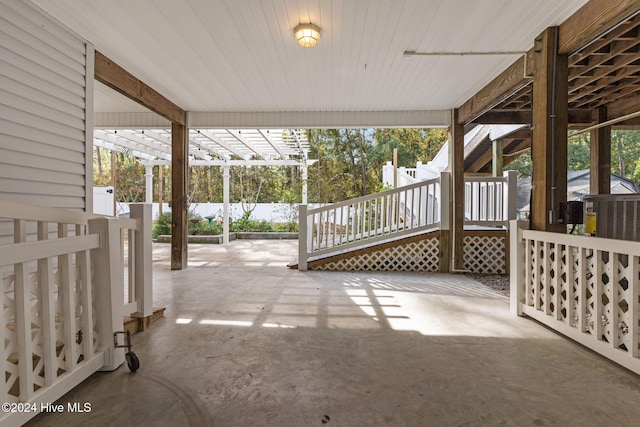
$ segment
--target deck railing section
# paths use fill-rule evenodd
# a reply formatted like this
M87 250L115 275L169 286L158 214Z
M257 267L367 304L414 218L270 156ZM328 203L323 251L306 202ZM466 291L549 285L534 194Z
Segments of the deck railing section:
M510 220L515 219L516 211L517 183L517 171L506 171L502 177L486 177L482 176L474 177L465 177L465 225L470 225L508 228Z
M511 308L514 315L527 315L623 366L640 374L639 346L640 336L639 314L640 268L640 243L628 241L527 230L523 221L511 221Z
M308 210L306 205L300 205L299 261L297 266L301 271L306 269L309 258L334 253L346 251L357 247L407 235L425 230L438 228L443 214L441 210L448 205L441 202L442 185L448 185L448 174L444 173L440 178L424 181L390 190Z
M123 330L124 286L124 271L121 227L136 229L134 239L145 240L145 228L150 228L150 213L127 220L102 217L77 211L63 210L3 201L0 205L0 229L6 238L0 243L0 274L3 303L3 322L0 328L0 337L4 343L3 360L6 374L0 382L0 400L9 403L28 403L39 410L40 405L53 402L97 370L113 370L124 362L124 350L114 348L114 332ZM0 414L0 423L23 424L38 412L19 411ZM138 265L151 254L137 250L139 243L134 245L134 262L129 269L140 274ZM136 294L137 300L150 294L150 289ZM152 302L140 302L138 313ZM150 272L143 282L151 286Z

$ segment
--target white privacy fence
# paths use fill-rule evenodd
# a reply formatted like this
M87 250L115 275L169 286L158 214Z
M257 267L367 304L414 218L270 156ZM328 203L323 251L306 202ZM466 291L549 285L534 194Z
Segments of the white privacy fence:
M306 270L309 258L348 250L367 244L408 235L425 230L438 228L442 218L448 218L448 214L443 214L442 209L447 209L448 205L442 202L442 194L448 194L449 176L446 172L439 178L421 182L313 209L307 209L307 205L300 205L299 220L299 258L298 269Z
M517 315L527 315L629 369L640 374L639 339L640 243L628 241L545 232L524 230L525 222L511 221L511 302L512 312Z
M0 205L0 234L8 237L0 247L0 273L3 303L3 320L0 337L5 344L3 355L5 374L0 382L0 398L2 402L28 404L37 410L0 413L0 423L20 425L38 413L41 404L52 403L97 370L113 370L124 362L124 350L114 348L114 332L123 330L125 282L125 253L122 229L129 229L128 272L128 292L136 300L127 307L138 315L151 315L151 259L150 236L151 218L149 206L137 206L131 219L106 218L77 211L63 210L3 201Z

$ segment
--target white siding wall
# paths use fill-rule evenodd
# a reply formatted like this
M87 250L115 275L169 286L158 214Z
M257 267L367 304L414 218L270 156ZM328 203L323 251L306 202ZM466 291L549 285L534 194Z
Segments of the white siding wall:
M20 0L0 0L0 201L5 199L48 206L88 210L92 209L87 190L91 190L92 145L84 129L92 127L91 116L93 112L93 49L63 27Z

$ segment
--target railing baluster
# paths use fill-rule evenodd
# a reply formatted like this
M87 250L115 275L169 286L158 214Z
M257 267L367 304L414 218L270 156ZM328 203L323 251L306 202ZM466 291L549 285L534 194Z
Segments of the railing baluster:
M568 326L572 326L575 314L574 301L574 285L576 277L574 269L575 263L574 248L568 245L567 244L565 253L566 257L566 297L565 301L566 307L566 317L565 321Z
M75 336L76 332L75 317L75 291L73 287L76 278L72 276L73 266L71 256L68 254L58 256L58 267L61 272L60 286L58 290L62 297L62 313L64 336L65 363L67 372L72 372L75 368L78 356L75 345ZM68 236L68 227L64 224L59 224L58 231L58 237L63 238Z
M50 258L38 259L38 272L40 292L39 299L41 306L41 316L43 340L43 357L45 380L45 385L49 386L53 384L57 377L57 369L56 346L54 291L55 283L53 275L53 269ZM37 234L38 240L49 240L49 222L38 221L37 226Z
M82 286L81 299L82 306L81 329L83 331L82 348L84 359L88 360L92 358L94 353L94 344L93 321L94 317L93 310L93 301L92 297L93 293L92 284L90 274L90 251L86 250L76 254L76 259L78 263L81 286Z
M578 320L580 332L587 332L587 326L586 312L587 304L587 288L586 269L587 267L586 248L578 248L579 252L577 275L578 283L577 289L579 293L578 300L579 318Z
M551 259L551 244L548 242L542 242L543 251L542 260L543 264L543 268L544 272L541 278L544 295L544 305L543 309L546 315L551 313L550 307L551 299L551 279L550 272L552 264Z
M34 393L33 386L33 359L32 342L29 277L26 263L14 264L14 301L15 305L14 324L18 346L18 356L19 360L18 365L20 396L20 401L25 402L29 401L32 397ZM21 243L26 241L26 221L18 219L14 221L14 243Z
M602 257L604 252L599 250L593 250L594 273L594 288L595 296L594 309L595 313L592 319L594 323L594 333L597 340L602 341L602 317L604 313L602 305L602 296L603 292L602 277Z
M541 287L542 279L540 276L541 264L543 261L544 254L541 249L543 242L538 241L534 241L535 258L534 259L534 267L533 271L535 272L534 281L532 284L534 286L533 290L534 300L534 306L538 311L541 307Z
M620 278L618 272L617 264L619 260L619 255L614 252L609 252L609 261L606 267L606 273L609 279L605 289L608 300L609 311L610 315L608 319L608 324L603 326L607 329L603 332L606 334L606 330L610 331L611 339L610 344L612 348L617 349L620 343L619 342L617 330L618 320L618 311L620 311L617 288L619 285ZM607 312L606 307L603 307L604 312Z
M630 347L629 352L631 357L638 358L639 354L639 337L640 333L639 320L639 315L640 305L639 301L640 295L639 271L640 257L631 255L629 255L630 272L629 289L629 299L631 300L629 305L630 315L630 325L628 325L630 337Z
M555 244L554 272L555 272L554 276L552 279L552 283L555 291L554 296L554 305L555 317L557 320L561 320L562 314L561 306L562 302L562 256L565 249L565 245Z

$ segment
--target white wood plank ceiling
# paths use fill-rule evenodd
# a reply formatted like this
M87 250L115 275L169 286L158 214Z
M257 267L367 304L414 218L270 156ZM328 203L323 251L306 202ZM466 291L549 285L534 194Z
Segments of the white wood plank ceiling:
M403 56L404 51L439 52L527 51L543 28L559 24L584 4L586 0L312 0L29 0L76 32L105 54L187 111L202 112L256 112L445 110L459 106L516 59L518 55L474 56ZM318 25L322 32L319 44L310 50L299 47L293 37L293 27L307 21ZM97 103L96 111L119 111L131 107L114 100L112 105L107 101Z

